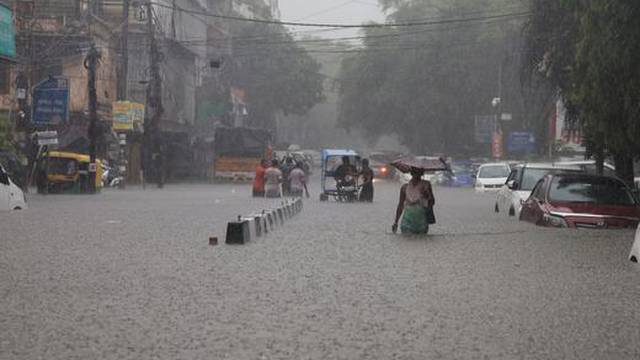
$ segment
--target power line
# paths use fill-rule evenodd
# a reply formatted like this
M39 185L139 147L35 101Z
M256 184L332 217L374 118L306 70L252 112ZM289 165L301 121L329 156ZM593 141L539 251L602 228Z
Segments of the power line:
M324 14L339 9L356 1L357 0L348 0L342 3L328 8L311 14L299 19L298 21L304 20L315 17L315 16Z
M352 24L309 23L280 21L259 19L215 14L203 11L185 9L178 6L174 7L159 3L154 2L151 4L166 8L174 9L181 12L206 16L228 20L268 24L286 26L316 27L329 28L378 28L405 27L444 24L466 22L479 21L502 18L509 17L523 17L531 15L531 11L522 12L508 13L490 16L465 18L456 18L424 21L393 23Z

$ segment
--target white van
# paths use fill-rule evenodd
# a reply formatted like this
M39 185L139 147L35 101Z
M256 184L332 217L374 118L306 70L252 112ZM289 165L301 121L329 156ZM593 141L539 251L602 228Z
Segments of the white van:
M15 185L6 172L4 168L0 164L0 211L5 211L25 209L27 208L26 202L24 194L20 188L16 185Z

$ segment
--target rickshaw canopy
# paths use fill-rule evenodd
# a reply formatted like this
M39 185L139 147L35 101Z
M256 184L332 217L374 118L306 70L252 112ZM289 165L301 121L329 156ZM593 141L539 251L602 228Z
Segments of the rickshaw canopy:
M356 151L347 149L326 149L322 150L322 159L323 161L330 157L338 157L345 156L354 157L358 157L359 155Z

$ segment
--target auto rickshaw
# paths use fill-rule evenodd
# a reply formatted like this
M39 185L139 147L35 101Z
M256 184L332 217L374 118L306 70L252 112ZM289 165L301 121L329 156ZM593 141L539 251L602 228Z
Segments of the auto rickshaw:
M86 193L90 192L89 172L90 156L84 154L60 151L47 151L38 159L37 168L37 185L39 193ZM102 175L103 169L101 160L96 159L96 167L95 178L96 190L99 191L102 187Z
M338 201L345 202L355 201L358 197L358 176L354 174L341 179L336 179L336 171L341 164L343 157L349 158L350 164L358 168L360 163L360 156L355 150L324 149L321 154L321 186L320 201L327 201L331 195Z

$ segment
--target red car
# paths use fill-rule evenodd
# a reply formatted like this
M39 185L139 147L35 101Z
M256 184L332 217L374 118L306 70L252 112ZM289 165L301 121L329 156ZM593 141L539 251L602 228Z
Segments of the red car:
M531 222L543 226L563 228L590 228L594 229L615 228L636 228L640 220L640 208L632 191L621 180L611 177L577 173L548 174L536 184L530 196L523 205L520 215L520 220Z

